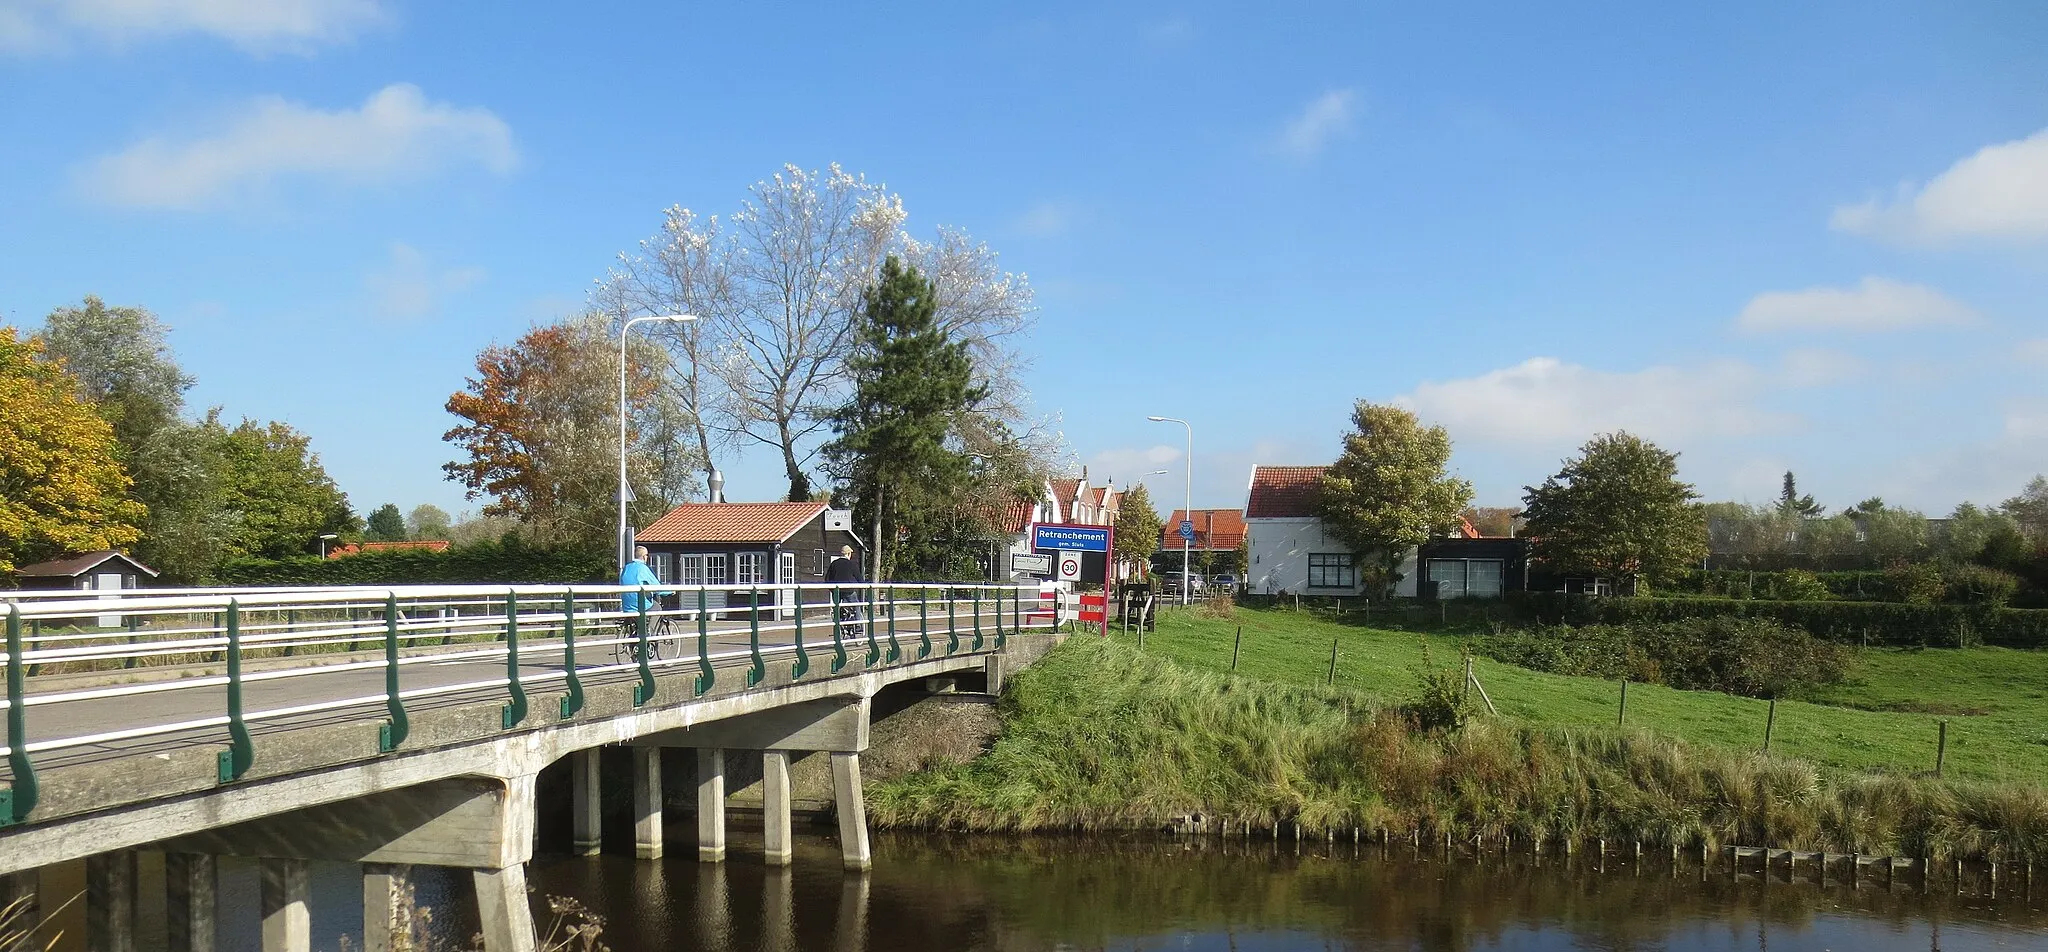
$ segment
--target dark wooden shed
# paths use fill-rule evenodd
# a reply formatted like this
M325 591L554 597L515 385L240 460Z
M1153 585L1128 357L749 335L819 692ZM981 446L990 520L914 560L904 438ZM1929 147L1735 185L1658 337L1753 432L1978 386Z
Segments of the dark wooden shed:
M771 503L690 503L676 506L638 534L635 542L649 549L649 566L663 582L678 585L762 585L824 582L826 567L842 546L853 546L856 558L864 560L865 544L852 530L850 513L816 502L779 502ZM712 609L745 606L748 596L737 593L730 597L711 596Z

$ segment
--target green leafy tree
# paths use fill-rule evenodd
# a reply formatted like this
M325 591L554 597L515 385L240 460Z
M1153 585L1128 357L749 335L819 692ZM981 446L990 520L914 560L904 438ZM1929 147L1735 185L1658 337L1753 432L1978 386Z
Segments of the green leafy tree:
M2037 546L2048 547L2048 476L2035 475L2020 494L2004 501L1999 510L2016 522L2021 533Z
M40 359L40 343L18 340L15 328L0 328L0 575L26 564L72 552L122 547L137 540L146 509L128 496L129 480L116 454L112 425L77 398L76 385L56 364Z
M218 504L234 521L222 555L228 558L282 558L315 552L320 534L354 535L363 528L348 502L309 447L309 438L283 423L260 424L246 419L233 429L225 428L215 410L202 425L217 445L219 471Z
M971 478L968 457L948 443L957 425L988 393L974 382L974 366L965 345L952 340L937 322L935 292L929 280L893 256L884 261L878 280L863 291L858 326L859 342L848 364L855 387L850 400L831 415L835 439L824 449L828 467L841 488L834 499L851 502L858 522L874 529L879 580L913 569L952 575L965 574L979 550L979 538L965 539L959 531L959 510Z
M1803 496L1799 494L1794 473L1788 470L1784 473L1778 509L1788 515L1806 518L1818 518L1824 511L1825 507L1818 505L1810 494Z
M184 395L194 381L177 365L168 342L169 328L144 308L111 306L89 295L80 306L59 308L49 313L40 336L49 359L60 361L77 383L77 394L113 426L116 454L132 478L132 496L148 508L134 554L170 582L201 582L219 556L231 523L217 507L212 449L204 433L183 418Z
M1115 550L1118 558L1137 563L1147 563L1160 548L1162 521L1151 500L1145 484L1139 483L1124 491L1121 498L1120 508L1115 526Z
M411 538L425 540L446 540L452 524L451 516L444 510L431 504L423 504L412 508L406 519L407 530Z
M395 504L387 503L372 511L366 520L364 539L370 541L404 541L407 537L405 519Z
M1441 426L1423 427L1412 412L1399 407L1358 401L1352 413L1353 431L1345 435L1343 452L1321 479L1320 515L1327 532L1350 547L1367 563L1361 577L1382 597L1401 579L1397 569L1409 548L1454 529L1474 494L1469 482L1446 474L1452 444Z
M1525 488L1527 534L1532 540L1532 554L1559 572L1622 580L1632 593L1641 579L1653 579L1699 563L1708 553L1705 511L1693 486L1678 479L1677 455L1624 431L1595 437L1540 486Z

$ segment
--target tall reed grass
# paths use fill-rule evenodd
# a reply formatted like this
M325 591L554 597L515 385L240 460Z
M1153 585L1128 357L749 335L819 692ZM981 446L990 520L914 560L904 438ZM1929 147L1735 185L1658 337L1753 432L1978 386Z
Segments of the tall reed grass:
M1420 731L1403 715L1351 690L1265 682L1191 669L1104 639L1074 638L1013 680L1002 702L1004 733L988 752L967 764L913 774L873 788L870 814L881 826L996 831L1157 829L1184 817L1266 829L1288 824L1315 835L1354 828L1551 843L1605 839L1685 847L1735 845L2006 861L2048 858L2048 792L2029 785L1964 783L1895 775L1828 775L1802 761L1678 742L1644 732L1609 728L1563 729L1478 717L1456 731Z

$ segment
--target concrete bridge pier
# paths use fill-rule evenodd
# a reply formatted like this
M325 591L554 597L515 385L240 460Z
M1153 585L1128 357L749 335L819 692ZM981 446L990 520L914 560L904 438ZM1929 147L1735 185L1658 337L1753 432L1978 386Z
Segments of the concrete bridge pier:
M659 747L636 747L632 752L632 798L633 802L635 857L641 859L660 859L664 853L662 815L663 795L661 769L661 751Z
M600 748L590 748L574 752L571 756L571 775L573 822L572 850L577 855L597 855L601 850L601 836L602 830Z
M656 763L661 747L690 748L697 750L699 859L712 864L725 858L725 753L733 750L763 752L763 815L766 863L777 866L790 862L792 828L788 773L791 752L830 752L844 862L851 869L868 869L871 860L860 781L859 754L869 747L871 700L862 695L799 702L641 736L628 742L634 748L636 809L642 792L641 762ZM651 770L654 837L659 838L659 770Z
M725 769L724 750L719 748L698 748L697 753L697 777L698 861L708 863L722 863L726 855L725 790Z
M0 875L0 910L14 909L14 928L19 929L31 928L40 922L39 892L39 874L35 871L24 871L7 875Z
M165 868L167 942L170 952L214 952L218 936L218 866L216 858L206 854L184 853L166 853Z
M365 863L362 870L364 952L393 952L396 936L410 936L412 921L407 882L410 876L410 866L394 864Z
M138 856L135 850L118 850L89 857L86 862L86 888L84 900L87 922L86 941L89 952L135 952L137 947L136 908L138 896Z
M263 952L311 952L310 885L310 869L307 860L287 858L262 858L260 862L259 904L261 917L261 935Z

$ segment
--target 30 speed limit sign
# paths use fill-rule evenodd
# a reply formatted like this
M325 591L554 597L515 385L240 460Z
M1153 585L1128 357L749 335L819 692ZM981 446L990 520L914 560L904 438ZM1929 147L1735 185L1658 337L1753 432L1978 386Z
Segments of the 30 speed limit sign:
M1058 579L1064 581L1072 581L1080 579L1082 559L1079 552L1063 552L1058 555Z

